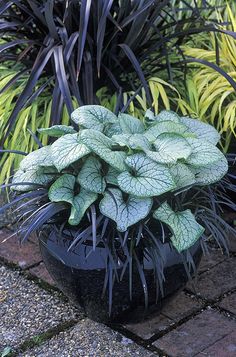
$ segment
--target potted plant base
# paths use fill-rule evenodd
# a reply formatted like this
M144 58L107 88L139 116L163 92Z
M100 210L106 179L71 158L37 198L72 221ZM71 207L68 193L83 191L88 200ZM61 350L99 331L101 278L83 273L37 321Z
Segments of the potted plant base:
M71 236L65 234L61 235L55 230L49 228L41 231L39 235L40 248L44 262L50 274L56 282L58 287L69 299L75 305L83 308L87 316L99 322L125 322L140 321L147 315L150 308L160 309L165 302L166 298L171 296L184 286L189 279L191 272L186 271L183 261L184 257L174 250L169 243L160 244L160 250L163 257L163 271L164 277L163 288L163 292L157 290L156 283L154 277L154 268L151 261L144 257L142 260L143 266L143 270L147 287L144 287L141 280L135 264L133 264L132 277L132 299L129 298L130 282L129 269L126 270L119 282L116 278L113 283L112 294L112 307L109 314L109 289L107 289L103 295L104 284L106 273L106 256L103 246L97 247L95 251L92 251L92 241L88 242L68 251L68 248L71 243ZM190 250L196 268L200 261L202 255L202 251L198 241ZM122 257L119 262L121 266L117 268L117 275L120 278L123 267ZM145 308L145 298L144 289L148 290L148 308Z

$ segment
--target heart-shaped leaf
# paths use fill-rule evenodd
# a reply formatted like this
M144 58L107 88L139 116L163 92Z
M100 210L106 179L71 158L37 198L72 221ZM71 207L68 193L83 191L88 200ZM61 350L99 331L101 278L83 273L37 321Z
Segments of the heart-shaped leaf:
M12 187L13 190L18 191L28 191L39 188L38 184L39 185L47 186L55 177L56 172L58 171L53 167L49 167L33 166L32 167L25 169L21 169L20 167L14 175L12 182L13 184L22 183L28 183L30 184L22 185L17 185Z
M196 176L196 182L200 185L207 185L212 184L218 181L227 173L228 169L228 163L226 158L222 156L222 159L212 164L206 166L194 167L192 169Z
M129 196L128 200L124 200L122 193L119 189L113 188L106 192L105 191L104 197L100 203L100 210L102 214L110 218L115 221L117 225L117 229L122 232L126 231L129 226L131 226L147 216L151 209L152 205L152 198L140 198Z
M145 151L148 157L152 159L157 162L164 163L175 163L179 159L187 159L191 153L191 147L187 140L178 134L166 133L159 135L154 144L156 151L148 151L150 150Z
M23 159L20 164L20 169L24 170L23 171L35 167L43 166L45 167L49 167L53 166L53 162L51 156L50 146L45 146L41 148L32 152L25 157Z
M187 158L186 162L191 165L198 167L205 166L221 160L223 160L224 156L220 150L214 145L212 144L208 141L201 139L187 138L188 143L191 145L192 151L191 155Z
M51 146L51 155L54 166L60 171L81 158L86 155L90 153L90 149L79 140L77 132L76 134L67 134L56 140Z
M174 189L179 189L193 184L196 183L195 174L190 170L188 166L182 163L178 162L179 163L174 164L169 167L170 172L176 185L176 188Z
M121 173L112 167L110 165L106 176L105 177L106 182L109 184L110 184L118 186L117 176Z
M69 174L64 174L55 181L51 186L48 193L48 196L51 202L60 202L62 201L67 202L72 204L73 203L74 195L74 190L75 180L76 180L74 176Z
M82 187L87 190L90 191L97 193L103 193L106 187L106 182L103 176L102 175L101 170L102 166L99 160L93 157L89 157L85 162L77 178L77 180Z
M129 147L134 150L149 150L151 149L151 145L146 137L142 134L121 134L117 135L113 135L111 139L121 146L125 146Z
M187 117L180 117L180 122L186 126L191 132L195 133L197 138L202 139L203 139L210 142L215 145L217 144L220 139L220 135L216 129L212 126L208 124L201 122L200 120L194 119Z
M131 172L126 171L122 173L118 176L118 182L119 186L123 191L138 197L148 197L157 196L162 194L175 188L175 184L169 170L165 165L159 164L148 158L145 154L139 153L127 157L126 162L127 166L131 167Z
M167 225L170 229L173 235L171 239L174 246L177 250L179 252L189 248L200 238L204 231L204 228L199 224L198 224L190 210L186 210L181 212L174 212L169 205L165 202L155 211L153 216Z
M114 151L112 150L114 143L112 140L107 137L102 133L101 132L90 129L84 129L80 134L81 141L87 146L94 152L113 167L118 170L121 171L125 170L125 165L124 161L126 157L125 153L121 151Z
M72 134L76 133L76 132L72 126L62 125L55 125L48 128L42 128L38 129L38 132L44 135L47 135L53 137L60 137L66 134Z
M118 117L122 133L127 134L135 134L142 133L144 132L145 128L142 122L138 119L130 115L122 113L120 113Z
M188 135L188 130L186 126L182 124L173 122L171 121L160 121L162 122L158 122L151 126L144 134L147 139L152 142L154 142L161 134L166 133L171 133L180 134L183 136L190 135L189 133Z
M97 105L86 105L80 107L74 111L71 115L72 120L77 124L83 126L84 128L97 130L102 132L107 124L116 123L118 119L117 118L115 114L114 114L109 110L101 106Z
M162 111L156 116L155 117L155 121L159 121L157 122L164 121L171 121L177 123L181 122L179 117L175 112L166 110L164 110Z
M82 188L81 187L80 193L74 197L73 202L71 209L71 213L68 222L71 225L78 225L83 217L86 211L93 203L97 198L97 194L92 192L87 191Z

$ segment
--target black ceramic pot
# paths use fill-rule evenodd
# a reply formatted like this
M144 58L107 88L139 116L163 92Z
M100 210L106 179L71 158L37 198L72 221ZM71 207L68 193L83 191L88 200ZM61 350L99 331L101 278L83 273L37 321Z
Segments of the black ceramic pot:
M132 277L132 286L133 290L132 301L130 301L129 292L129 273L127 269L121 281L114 280L112 302L112 311L109 316L109 297L108 290L102 297L106 267L105 250L103 246L97 247L86 260L87 253L91 250L91 245L87 245L83 244L68 252L67 250L71 242L71 235L67 234L60 235L54 230L47 229L40 232L39 239L42 256L46 266L49 272L56 282L59 289L74 303L83 307L87 316L95 320L103 322L112 322L137 321L142 319L146 316L146 312L144 308L144 293L143 288L137 268L134 265ZM161 307L166 298L170 296L180 289L184 287L188 279L180 254L171 248L170 243L161 244L162 255L164 258L164 269L165 281L163 286L164 290L164 295L158 294L158 300L156 293L157 289L154 279L154 272L152 262L144 256L142 260L147 285L149 306L156 306ZM196 265L199 264L201 257L201 249L198 243L192 247L191 252ZM122 272L122 257L118 264L118 275Z

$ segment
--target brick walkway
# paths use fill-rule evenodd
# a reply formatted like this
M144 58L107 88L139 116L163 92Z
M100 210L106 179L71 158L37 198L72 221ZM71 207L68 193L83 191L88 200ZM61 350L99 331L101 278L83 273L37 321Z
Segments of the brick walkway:
M46 308L42 313L42 322L32 331L29 320L21 331L20 342L16 339L16 344L9 342L0 347L11 346L16 356L53 356L57 357L98 356L160 356L183 357L187 356L210 357L236 357L236 246L235 241L231 240L229 257L223 256L219 250L214 250L210 260L203 257L199 270L199 277L195 287L189 282L185 289L167 303L162 310L161 314L153 314L148 319L141 323L111 326L107 327L85 318L81 312L77 312L65 302L58 293L53 281L46 271L40 255L36 239L33 239L21 248L16 238L6 239L12 232L4 228L0 232L0 256L3 272L11 282L7 297L3 296L5 292L0 292L0 304L10 304L13 297L18 304L23 293L15 289L15 282L19 280L19 286L25 285L30 298L34 299L34 289L38 290L36 296L42 296L41 301L45 301ZM58 319L51 320L51 313L52 309L60 311ZM89 347L83 341L91 334L95 338L89 342ZM63 312L64 306L67 312L65 317Z

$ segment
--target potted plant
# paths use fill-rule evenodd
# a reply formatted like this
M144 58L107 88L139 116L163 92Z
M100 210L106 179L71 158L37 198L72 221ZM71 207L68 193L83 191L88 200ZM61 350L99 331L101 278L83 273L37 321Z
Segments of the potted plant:
M105 321L119 318L140 304L146 305L156 303L183 286L194 271L200 260L202 250L207 251L205 227L209 234L213 233L217 242L226 247L225 243L227 231L230 227L219 218L215 223L218 211L217 200L218 189L208 186L220 180L227 172L228 166L226 158L216 146L221 136L212 126L187 117L179 117L175 112L163 111L156 116L149 110L142 121L122 112L117 116L103 106L89 105L77 108L72 114L72 119L78 131L71 126L57 125L40 129L40 133L55 138L51 145L45 146L28 154L22 161L10 185L15 197L6 207L16 205L20 216L18 231L22 241L26 240L33 231L38 232L42 255L48 269L62 290L71 298L84 307L88 315L95 319Z

